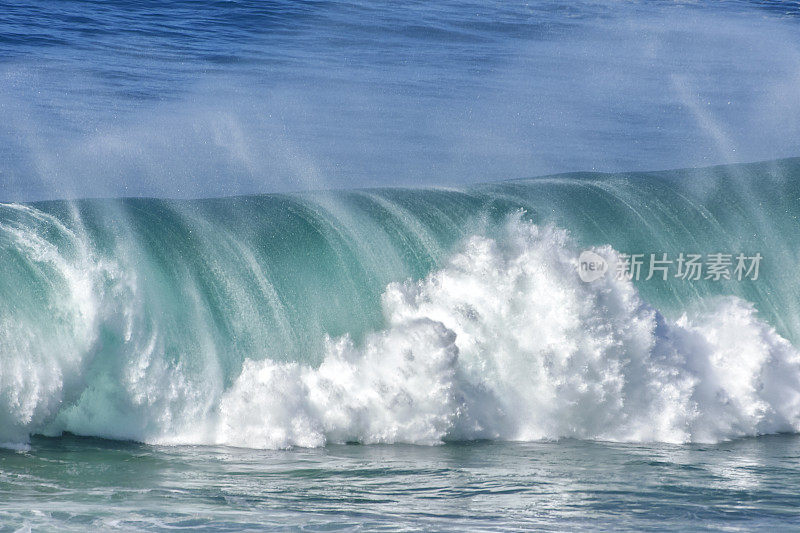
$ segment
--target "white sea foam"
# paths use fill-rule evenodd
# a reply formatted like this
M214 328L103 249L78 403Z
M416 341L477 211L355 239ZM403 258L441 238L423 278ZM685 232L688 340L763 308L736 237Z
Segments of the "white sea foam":
M69 390L80 386L85 361L90 354L98 312L94 295L98 276L103 267L93 261L79 236L54 218L26 206L11 204L2 208L17 211L27 224L0 225L4 240L0 240L0 250L7 254L16 249L31 262L24 266L36 276L40 284L40 294L14 293L12 288L3 292L8 296L0 305L0 423L0 441L5 441L4 448L24 443L31 431L37 429L57 412ZM48 241L36 232L45 227L63 243L60 247ZM3 272L8 283L15 283L10 272ZM37 323L44 327L31 327Z
M448 439L496 438L516 440L574 438L630 441L711 442L743 436L800 430L800 359L796 350L758 317L751 303L729 297L710 302L711 311L686 315L671 323L641 299L632 283L610 277L584 284L575 272L578 250L563 230L532 225L515 218L496 239L475 235L446 267L423 280L389 285L382 299L389 328L369 336L363 347L357 347L347 338L328 341L325 359L319 368L265 361L248 361L234 386L225 393L220 405L216 443L252 447L320 446L328 442L438 443ZM607 256L615 253L609 248L595 250Z

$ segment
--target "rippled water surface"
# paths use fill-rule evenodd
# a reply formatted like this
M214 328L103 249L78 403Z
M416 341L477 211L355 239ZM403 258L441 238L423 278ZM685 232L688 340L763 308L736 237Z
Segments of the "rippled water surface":
M77 531L112 528L126 530L229 530L302 527L313 530L362 528L396 530L489 530L523 528L550 530L694 530L747 531L755 529L785 530L799 527L800 437L772 436L712 445L689 446L594 443L569 440L547 443L453 443L438 447L337 445L321 449L285 451L253 451L233 448L159 447L79 438L35 439L27 452L0 451L0 514L4 532L24 527Z

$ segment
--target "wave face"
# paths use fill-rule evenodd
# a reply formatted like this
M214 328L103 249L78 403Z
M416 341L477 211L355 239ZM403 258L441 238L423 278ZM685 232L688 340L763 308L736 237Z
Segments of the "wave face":
M565 175L447 190L385 189L188 201L130 199L0 205L0 442L17 446L36 433L51 435L63 432L164 444L190 443L275 448L342 442L434 444L453 439L555 439L565 437L635 441L712 442L740 436L800 431L800 317L796 269L800 247L800 159L660 173ZM623 281L612 276L587 284L577 277L577 256L588 247L602 253L760 252L764 257L758 282Z

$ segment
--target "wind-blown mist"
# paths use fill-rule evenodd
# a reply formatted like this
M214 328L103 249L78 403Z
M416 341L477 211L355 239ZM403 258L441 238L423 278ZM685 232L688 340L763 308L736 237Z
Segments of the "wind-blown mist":
M436 6L297 2L171 2L166 5L144 2L116 10L74 2L43 6L2 5L0 52L0 200L100 196L204 197L247 193L383 185L449 185L578 170L620 171L693 166L794 156L800 137L800 41L795 7L777 2L771 9L748 3L706 4L536 3L447 3ZM16 24L29 20L34 10L36 21L21 34Z

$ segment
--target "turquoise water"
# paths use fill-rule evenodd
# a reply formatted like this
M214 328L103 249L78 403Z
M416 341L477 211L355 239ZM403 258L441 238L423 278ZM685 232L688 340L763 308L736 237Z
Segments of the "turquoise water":
M161 443L225 443L268 448L352 441L429 443L464 438L588 437L620 439L712 440L795 429L795 352L789 343L798 337L797 231L798 161L784 160L767 163L659 173L564 175L454 189L379 189L186 201L132 199L0 205L0 241L4 250L1 284L5 371L2 376L3 442L24 443L30 434L60 432ZM579 251L597 246L604 253L758 252L764 256L758 279L621 281L610 275L597 283L582 283L576 273ZM623 426L598 427L591 419L595 400L603 417L624 413ZM656 423L630 421L653 410L665 410L677 418ZM731 410L729 421L705 429L702 418L720 416L716 409ZM517 373L531 373L538 383L518 381ZM784 374L785 382L772 383L772 373ZM566 415L577 417L569 425L556 420Z

